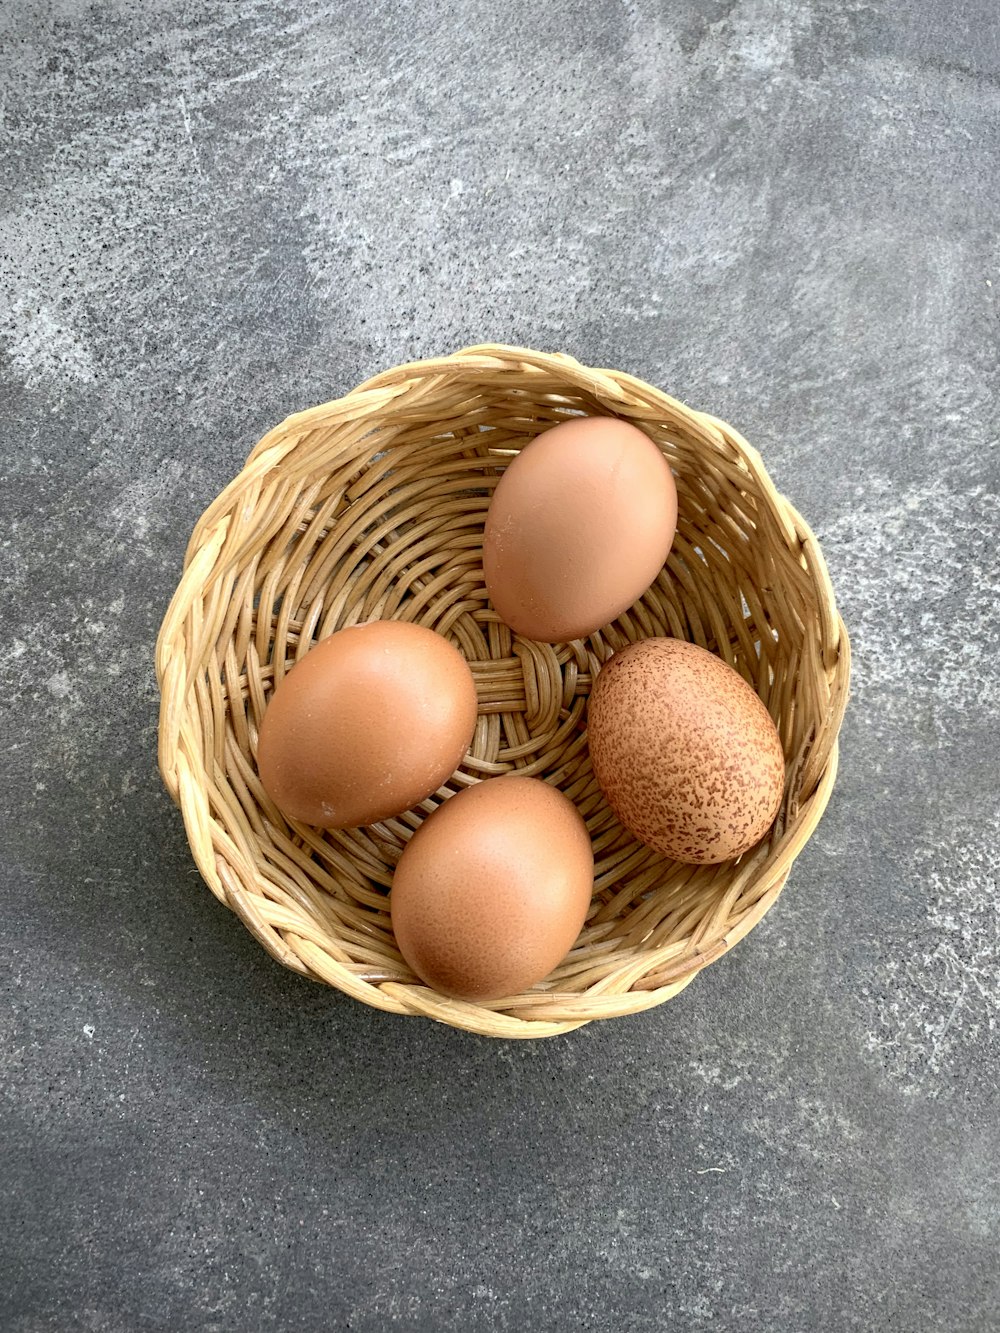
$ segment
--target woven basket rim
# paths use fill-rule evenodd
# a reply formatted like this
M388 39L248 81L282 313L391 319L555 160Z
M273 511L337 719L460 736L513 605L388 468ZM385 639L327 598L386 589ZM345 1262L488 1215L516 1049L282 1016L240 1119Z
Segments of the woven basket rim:
M206 509L191 535L180 580L162 624L156 646L156 674L160 690L159 763L165 785L180 809L196 863L209 886L280 963L378 1008L401 1014L419 1014L480 1034L505 1038L538 1037L568 1032L593 1020L649 1009L677 995L700 971L743 939L776 901L792 866L826 809L837 771L838 735L849 693L850 646L819 542L801 515L775 488L758 453L735 429L712 415L695 411L647 383L623 372L585 367L569 356L495 344L481 344L441 357L415 361L382 371L339 398L293 414L263 436L235 477ZM813 673L830 698L813 742L790 760L790 794L780 834L743 858L733 870L734 890L753 900L731 919L716 921L706 938L691 937L680 950L672 942L632 959L579 993L537 990L487 1006L449 999L408 978L369 979L307 911L267 898L260 889L264 863L251 817L239 814L239 799L216 784L220 773L245 796L245 768L253 762L225 745L225 723L219 713L218 689L200 673L208 651L232 620L245 640L250 633L221 595L228 579L240 590L237 573L249 543L262 543L270 523L280 532L289 493L296 498L288 467L317 463L329 449L344 471L355 461L361 476L372 463L371 431L387 427L404 430L432 416L440 394L498 379L511 392L533 392L554 404L562 393L570 404L584 399L598 410L629 419L651 432L669 427L689 448L709 451L725 480L752 497L756 522L787 548L782 551L809 602ZM231 633L219 665L231 700L240 675ZM259 705L262 681L248 679L245 688ZM216 749L214 763L204 762L208 734Z

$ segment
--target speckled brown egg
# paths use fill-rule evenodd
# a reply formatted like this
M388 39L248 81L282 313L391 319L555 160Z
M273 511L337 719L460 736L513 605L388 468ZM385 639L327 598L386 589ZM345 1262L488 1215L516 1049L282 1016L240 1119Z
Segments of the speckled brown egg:
M480 1001L518 994L546 977L571 949L584 921L592 897L593 855L587 828L573 804L555 788L537 779L506 776L486 780L451 797L421 825L408 844L395 870L390 897L391 920L399 948L411 969L431 987L449 996Z
M719 657L693 644L669 638L653 638L637 642L615 654L597 675L588 707L588 739L595 774L618 820L640 841L684 863L716 863L738 857L757 844L773 824L783 795L785 770L780 738L765 705L742 677Z
M484 531L483 566L487 590L494 608L509 627L526 638L553 643L588 636L617 617L641 597L661 572L672 544L677 518L677 494L673 475L659 447L632 423L609 417L585 417L560 423L535 437L508 466L494 491Z
M284 815L324 828L354 827L397 815L434 793L458 767L472 738L477 716L477 694L466 659L444 637L425 627L393 621L379 621L343 629L317 644L282 678L265 713L259 734L258 769L264 789Z

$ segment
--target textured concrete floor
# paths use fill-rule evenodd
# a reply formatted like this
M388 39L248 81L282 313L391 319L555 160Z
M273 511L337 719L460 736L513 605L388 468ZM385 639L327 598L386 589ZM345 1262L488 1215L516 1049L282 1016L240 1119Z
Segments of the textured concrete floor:
M1000 22L994 0L623 0L200 4L9 0L0 10L0 331L2 418L0 953L0 1326L5 1330L598 1330L976 1331L1000 1329L1000 898L997 890L1000 748L998 337L1000 174ZM746 943L666 1008L542 1044L496 1044L376 1013L282 972L201 885L154 766L153 642L193 521L269 425L386 365L485 339L523 342L626 368L739 425L822 538L857 655L836 796L778 906Z

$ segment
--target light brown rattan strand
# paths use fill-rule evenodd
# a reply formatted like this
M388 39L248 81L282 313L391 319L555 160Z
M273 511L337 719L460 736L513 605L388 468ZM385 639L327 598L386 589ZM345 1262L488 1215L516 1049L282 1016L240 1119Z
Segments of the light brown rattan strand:
M296 414L269 433L195 527L179 584L156 646L161 699L159 761L165 783L181 809L195 861L210 888L282 964L381 1009L430 1017L487 1036L528 1038L566 1032L589 1021L644 1010L672 997L751 929L772 905L830 798L849 677L849 648L819 544L802 518L776 491L758 454L730 427L619 371L589 369L562 355L490 344L389 370L336 401ZM450 792L511 770L540 776L570 795L587 821L595 852L595 891L589 918L573 951L548 980L525 994L478 1006L437 996L409 971L392 940L386 893L394 865L413 830ZM425 624L450 637L472 664L481 710L469 756L447 786L416 810L371 828L329 833L286 822L265 796L254 766L258 727L272 687L314 641L345 625L375 618L400 618ZM736 863L699 868L675 864L634 842L615 821L591 773L586 746L586 698L601 663L623 643L657 633L686 638L719 653L754 685L777 723L787 758L786 794L776 824L762 845ZM481 536L489 497L508 459L540 430L581 411L630 419L660 445L678 477L679 529L664 572L634 608L588 640L550 647L514 637L490 609L481 577Z

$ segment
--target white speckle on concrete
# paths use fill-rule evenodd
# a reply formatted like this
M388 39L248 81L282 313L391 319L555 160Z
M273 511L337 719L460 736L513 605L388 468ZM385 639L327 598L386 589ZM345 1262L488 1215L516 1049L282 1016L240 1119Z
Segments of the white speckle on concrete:
M0 336L7 340L11 364L28 388L36 389L46 383L57 384L65 381L88 384L95 378L91 354L80 334L61 321L41 297L34 295L14 301L8 308L5 316L0 310Z
M842 585L841 609L851 633L854 652L853 689L872 717L888 714L896 718L914 709L917 699L927 703L943 731L953 711L994 709L1000 704L1000 629L995 612L1000 600L1000 565L993 539L997 518L997 496L981 484L966 489L937 477L914 489L884 476L872 476L865 496L824 529L820 538L833 554L849 550L852 566Z
M808 27L809 18L808 7L788 7L778 14L770 0L750 0L735 9L728 30L721 33L736 63L744 65L751 73L770 75L788 65L791 61L795 37Z
M69 675L64 671L58 671L49 677L46 683L48 691L56 698L65 700L71 692L72 687Z
M909 1092L937 1096L940 1078L958 1048L983 1045L1000 1024L1000 883L998 879L995 831L1000 825L1000 804L979 829L954 828L948 841L916 853L898 872L926 905L923 926L904 947L886 960L884 993L874 1008L876 1023L867 1035L866 1045Z

